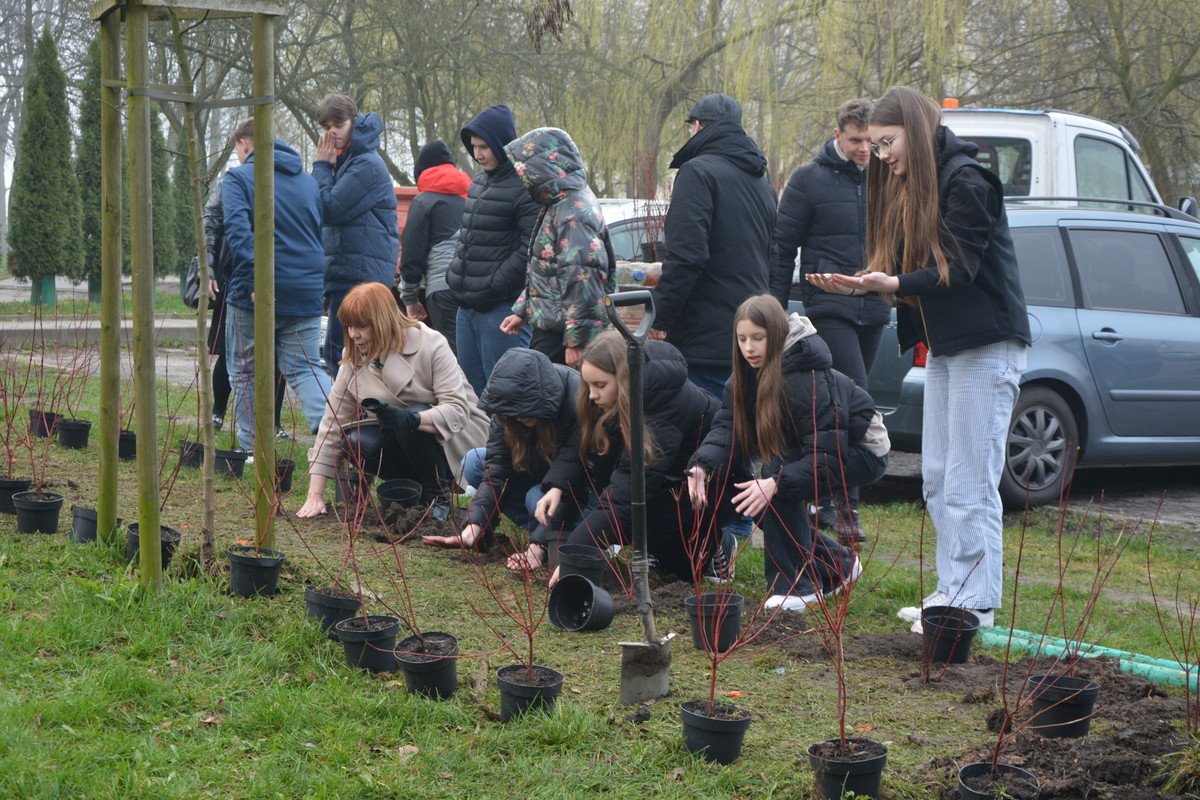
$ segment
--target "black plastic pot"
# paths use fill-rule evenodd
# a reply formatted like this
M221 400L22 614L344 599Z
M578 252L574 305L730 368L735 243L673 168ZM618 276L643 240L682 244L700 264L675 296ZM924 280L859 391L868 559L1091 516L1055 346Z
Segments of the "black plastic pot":
M714 710L718 716L708 716L708 700L693 700L681 704L684 747L688 752L698 754L708 761L721 764L731 764L740 757L744 738L752 719L750 712L741 707L725 703L715 703Z
M64 501L63 495L49 492L25 491L11 495L15 511L18 533L57 533L61 509Z
M181 467L188 468L200 468L203 463L204 448L202 443L195 442L182 438L179 442L179 462Z
M215 473L228 475L240 479L243 474L246 460L250 454L246 451L217 449L215 455Z
M979 618L971 610L945 606L933 606L922 609L922 634L923 659L928 663L962 664L968 660L971 644L979 627Z
M181 533L176 529L160 524L160 552L162 569L166 570L182 537ZM126 557L127 563L133 563L139 559L140 549L139 523L133 522L127 526L127 536Z
M228 549L228 555L230 562L230 592L235 596L247 598L259 595L270 596L278 593L277 583L285 555L279 551L264 549L255 550L252 546L236 545Z
M364 617L356 615L338 622L333 629L343 645L346 660L349 666L366 670L374 673L395 671L399 667L395 652L400 622L396 617L377 615L368 616L364 627Z
M293 484L293 480L295 465L295 461L291 459L281 459L276 461L276 478L280 493L286 493L291 491Z
M607 557L602 549L589 545L564 543L558 547L558 566L560 570L560 578L567 575L579 575L587 579L597 586L603 585L605 573L607 569Z
M28 491L31 485L31 480L23 478L0 478L0 513L15 514L15 508L13 504L12 498L14 494L20 493Z
M52 436L56 427L57 423L61 418L60 413L30 408L29 411L29 430L33 435L44 438Z
M992 765L987 762L976 762L963 766L959 771L959 795L962 800L990 800L997 797L1011 798L1013 800L1035 800L1040 794L1040 782L1032 773L1018 767L1002 763L997 765L995 788L991 791L982 791L967 785L974 778L990 775ZM1005 793L1001 794L995 789L1004 788Z
M615 611L615 605L610 594L587 578L577 575L562 576L551 591L548 610L551 624L557 629L567 631L596 631L605 629L611 624Z
M394 504L407 508L419 505L422 498L422 485L416 481L405 479L395 479L383 482L376 489L379 511L380 515L385 515Z
M740 633L740 618L744 603L744 597L738 594L726 593L707 593L697 596L690 596L684 599L691 626L692 642L695 648L711 652L715 643L717 652L725 652L735 643Z
M1031 730L1046 738L1079 738L1087 735L1100 689L1099 685L1086 679L1066 676L1039 675L1028 678L1027 685L1032 704L1029 726Z
M817 800L840 800L846 793L853 792L856 798L878 798L881 791L882 774L886 764L888 751L885 745L863 738L848 738L848 744L867 749L855 760L853 752L847 756L842 755L840 739L834 739L812 745L808 750L809 761L815 775L815 789Z
M400 668L404 674L407 691L433 699L444 699L452 696L458 687L457 668L458 643L456 638L447 632L424 632L425 650L437 655L425 655L422 650L421 638L414 636L408 637L397 645L396 657Z
M86 449L92 424L90 420L70 419L60 419L56 426L58 442L61 446L71 449Z
M342 591L327 587L314 587L310 586L305 588L306 616L319 620L322 628L330 639L337 640L338 637L334 630L336 623L354 616L361 607L361 601L355 596L344 597L332 593Z
M118 455L120 460L136 460L136 432L129 430L120 430L118 437Z
M78 506L71 506L72 522L70 530L70 543L81 544L96 540L98 535L98 516L96 510ZM121 527L122 520L117 518L115 527Z
M561 673L548 667L533 664L534 681L532 686L527 678L527 667L521 663L500 668L497 672L497 679L500 695L500 714L502 721L510 721L528 712L542 710L552 710L562 689L564 677Z

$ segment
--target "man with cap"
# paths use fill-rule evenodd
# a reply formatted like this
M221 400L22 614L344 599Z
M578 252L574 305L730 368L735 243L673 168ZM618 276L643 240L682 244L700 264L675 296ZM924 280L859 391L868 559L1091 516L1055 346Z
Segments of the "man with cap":
M532 333L528 327L510 336L500 328L525 285L529 243L540 209L525 188L503 148L516 138L514 117L507 104L488 107L463 128L460 135L464 145L482 169L472 180L464 206L459 242L447 273L447 283L458 306L456 331L458 360L476 393L481 395L494 364L511 347L527 347Z
M456 318L458 307L447 287L446 273L458 242L458 233L471 178L455 166L448 146L442 140L434 140L424 145L416 158L414 172L419 192L410 205L402 234L400 294L408 315L417 319L427 319L432 327L443 335L456 353ZM424 282L425 302L421 303L419 293Z
M689 139L676 153L669 167L678 169L664 227L666 246L661 277L653 292L656 305L655 336L672 342L685 356L690 380L719 398L732 370L731 347L734 312L747 297L768 291L777 197L766 174L766 157L741 127L741 104L725 94L708 94L693 104L686 120Z

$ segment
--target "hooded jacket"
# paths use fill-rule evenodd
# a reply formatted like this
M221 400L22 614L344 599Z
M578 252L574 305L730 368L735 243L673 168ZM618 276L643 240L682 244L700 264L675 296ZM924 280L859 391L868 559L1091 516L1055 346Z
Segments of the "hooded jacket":
M749 296L768 291L777 198L766 175L766 158L738 124L726 119L705 124L675 155L670 166L678 169L664 225L666 248L661 277L654 291L657 329L665 330L691 365L729 367L731 363L732 319L739 304Z
M534 447L526 455L520 472L533 476L542 476L542 489L559 488L564 491L564 501L570 506L573 498L585 498L589 490L578 451L580 436L574 407L580 381L577 370L554 364L542 353L524 348L511 348L497 362L480 400L480 408L491 417L484 476L469 507L469 522L481 525L485 531L492 531L498 523L509 478L518 471L512 463L512 453L496 415L554 421L556 435L560 448L558 456L549 464Z
M350 146L339 156L335 166L320 160L313 162L312 173L319 185L324 212L325 293L344 292L360 283L379 282L391 287L395 282L399 243L395 196L391 176L377 151L384 126L378 114L372 112L358 115L352 128Z
M416 303L421 282L425 279L427 295L446 289L445 274L449 259L441 259L441 270L435 268L434 251L451 240L461 224L465 199L471 180L469 176L451 164L443 164L422 169L417 179L418 193L411 203L403 232L403 246L401 252L401 297L406 304Z
M645 343L644 384L644 405L645 429L654 441L654 457L645 464L645 483L647 504L681 487L685 480L684 471L696 446L704 440L720 409L718 399L687 380L687 363L677 348L667 342L652 340ZM586 453L589 463L588 474L593 486L608 486L601 494L598 508L589 515L576 532L586 531L589 538L600 540L616 540L608 532L621 531L627 535L631 530L632 462L619 428L619 423L614 423L608 430L611 444L608 453L601 457ZM677 531L650 531L649 535L679 535Z
M782 357L785 402L783 454L763 466L763 476L777 478L777 491L784 497L793 493L812 493L812 486L802 486L799 475L809 474L797 464L805 458L824 457L835 461L853 444L862 443L878 455L886 454L886 431L873 426L877 416L870 395L832 367L832 358L827 345L807 318L795 313L788 316L789 328ZM723 482L730 468L737 469L746 462L742 445L734 440L732 383L732 379L726 383L722 406L711 431L692 459L714 478ZM745 399L752 418L757 414L757 371L751 371Z
M565 347L583 347L608 325L604 302L606 295L616 291L615 276L604 244L606 230L598 202L588 184L581 154L566 132L555 128L540 128L526 133L504 148L516 172L533 199L542 207L530 244L525 288L513 307L513 313L527 320L533 329L560 332Z
M855 274L866 265L866 205L867 189L865 171L839 153L835 140L831 138L813 160L797 169L790 178L780 200L774 234L777 258L771 277L771 292L787 308L796 255L799 248L802 274L823 273ZM855 297L824 292L802 280L799 290L808 317L815 320L833 318L859 325L884 325L890 316L889 305L876 293Z
M904 351L923 340L934 355L947 355L971 348L1015 338L1031 345L1029 322L999 178L973 159L979 147L958 137L945 127L939 127L934 144L938 153L939 203L943 224L942 246L950 267L949 285L939 285L936 265L900 276L896 298L916 297L916 304L897 304L898 339Z
M515 173L503 146L516 137L512 111L503 104L488 108L462 129L460 138L470 152L470 137L474 135L483 139L501 162L493 171L480 171L472 181L463 212L459 244L447 274L447 283L458 305L479 311L486 311L501 305L511 306L524 287L529 242L540 210Z
M321 238L322 208L320 192L315 180L305 173L298 153L279 139L274 144L275 200L275 314L283 316L319 317L323 308L322 293ZM253 310L252 296L255 281L254 242L254 153L242 165L227 172L220 185L225 238L230 254L230 271L225 289L227 303L244 310Z

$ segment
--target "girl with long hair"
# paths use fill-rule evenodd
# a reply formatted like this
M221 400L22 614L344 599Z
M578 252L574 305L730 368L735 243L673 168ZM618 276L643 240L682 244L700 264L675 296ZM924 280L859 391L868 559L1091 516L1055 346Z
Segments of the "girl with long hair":
M849 378L832 369L831 352L808 319L797 314L788 315L772 295L762 293L743 302L734 315L733 373L725 391L722 409L707 438L692 458L688 488L694 504L703 505L713 483L720 486L761 462L761 476L734 483L731 503L739 513L758 519L764 535L766 580L770 594L765 606L800 611L819 601L820 594L836 591L857 578L861 568L853 550L814 530L808 521L808 503L819 495L845 498L848 487L872 483L885 473L890 442L869 395Z
M328 478L337 476L338 461L345 459L369 475L385 479L406 478L422 483L424 500L435 503L437 516L447 516L450 484L465 453L484 442L488 423L444 336L400 312L390 288L379 283L361 283L344 297L337 312L345 334L343 356L318 430L315 446L309 451L310 479L306 501L296 515L309 518L326 512L324 496Z
M510 569L533 569L545 564L549 536L561 537L563 531L577 521L590 493L579 455L579 431L574 404L581 383L577 371L554 363L543 353L527 348L512 348L499 358L483 393L480 407L493 418L487 445L468 454L463 465L464 482L477 488L468 511L468 522L457 536L423 536L425 544L480 549L488 545L502 514L529 530L529 544L525 552L512 555L506 563Z
M689 581L697 579L696 571L707 563L714 531L712 515L701 515L682 490L688 457L706 435L720 406L714 397L688 381L686 361L672 344L654 340L645 343L644 398L646 510L649 553L660 570ZM626 344L619 332L608 330L592 340L581 356L581 381L576 410L580 426L580 451L592 485L601 488L598 505L569 536L570 543L604 545L628 542L631 531L632 482L630 389ZM549 581L552 587L558 578L557 569Z
M946 605L973 610L984 625L991 625L1002 594L1002 508L998 488L1003 466L1006 435L1031 339L1027 314L999 179L973 158L978 148L942 126L941 111L933 100L908 87L892 87L876 103L868 127L875 157L869 168L867 225L868 263L862 275L809 275L808 280L820 288L845 294L874 291L896 299L900 346L905 350L922 341L929 347L924 389L922 452L923 490L930 516L937 530L937 589L916 607L901 608L899 616L920 632L920 607Z

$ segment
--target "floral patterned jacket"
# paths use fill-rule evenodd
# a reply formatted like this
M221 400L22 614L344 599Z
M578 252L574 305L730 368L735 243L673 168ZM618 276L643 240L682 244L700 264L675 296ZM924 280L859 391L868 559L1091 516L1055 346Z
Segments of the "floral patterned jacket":
M587 184L585 168L578 149L565 130L538 127L504 146L514 169L542 211L531 239L525 288L513 307L513 313L525 319L535 330L562 331L564 346L582 347L609 325L604 306L604 296L616 290L615 271L606 244L607 232L595 195Z

